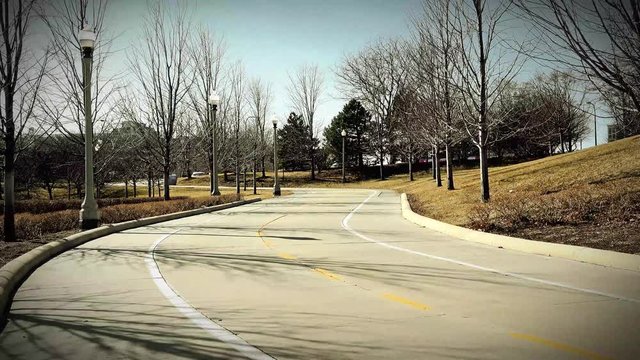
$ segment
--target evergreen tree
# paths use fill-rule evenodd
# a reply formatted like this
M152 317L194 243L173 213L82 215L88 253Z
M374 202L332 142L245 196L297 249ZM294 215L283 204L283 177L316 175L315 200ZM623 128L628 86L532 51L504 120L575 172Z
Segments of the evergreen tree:
M309 128L305 124L301 115L297 115L295 112L291 112L286 123L282 128L278 130L278 155L280 162L285 169L290 170L304 170L308 164L303 154L308 154L311 148L311 138Z
M342 138L341 133L344 128L347 134L345 140L345 162L347 167L357 167L362 171L364 163L364 157L369 154L368 149L370 142L367 135L367 130L371 116L358 100L352 99L343 108L340 113L333 118L330 125L326 127L324 131L325 147L331 162L340 164L342 155Z

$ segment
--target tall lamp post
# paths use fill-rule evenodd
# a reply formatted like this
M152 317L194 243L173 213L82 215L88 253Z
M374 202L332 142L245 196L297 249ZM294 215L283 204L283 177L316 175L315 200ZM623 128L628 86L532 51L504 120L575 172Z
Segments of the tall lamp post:
M92 229L97 227L100 219L100 215L94 193L94 177L93 154L93 133L91 95L92 58L96 38L96 34L90 29L88 25L85 25L84 29L80 30L78 35L82 56L83 83L84 97L85 125L85 193L84 200L81 206L80 215L80 219L81 229L85 230Z
M274 184L273 195L275 196L279 196L281 195L281 191L280 186L278 180L278 169L277 165L278 161L277 156L277 127L278 119L274 116L272 117L272 121L274 132Z
M595 104L592 102L590 101L586 103L593 106L594 124L594 146L596 146L598 145L597 140L598 140L597 133L597 124L596 109Z
M211 129L212 133L212 170L211 174L213 182L213 187L212 196L219 196L220 194L218 185L217 168L217 154L216 147L217 149L216 122L217 107L220 101L220 97L215 90L210 94L209 101L210 109L211 113L212 125Z
M342 183L344 183L346 182L345 171L345 143L346 131L343 129L341 133L342 139Z

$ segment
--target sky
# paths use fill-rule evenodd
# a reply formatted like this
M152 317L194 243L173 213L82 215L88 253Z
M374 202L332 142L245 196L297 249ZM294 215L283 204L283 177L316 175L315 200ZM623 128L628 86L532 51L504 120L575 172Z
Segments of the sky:
M273 95L272 111L282 117L293 110L286 87L288 82L288 73L305 64L317 64L322 72L325 80L323 94L315 120L328 125L331 119L339 112L346 101L336 89L334 70L344 56L356 52L377 39L409 35L409 15L421 8L421 0L206 0L188 0L188 8L193 18L194 30L202 23L219 36L223 36L227 44L227 64L242 59L248 77L259 77L271 84ZM107 24L116 38L112 48L119 51L112 57L121 59L114 61L112 70L124 69L127 65L120 55L126 53L126 48L136 42L141 23L147 11L147 3L143 0L115 0L110 3Z

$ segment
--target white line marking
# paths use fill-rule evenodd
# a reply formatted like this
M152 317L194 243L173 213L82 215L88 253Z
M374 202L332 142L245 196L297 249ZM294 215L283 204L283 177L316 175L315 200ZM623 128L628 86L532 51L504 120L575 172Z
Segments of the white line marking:
M165 234L153 243L149 248L145 258L145 262L152 278L159 290L175 307L195 324L209 333L219 340L227 344L249 359L253 359L260 360L273 358L249 344L244 340L211 320L192 307L173 290L163 277L155 260L155 250L160 243L183 229L178 229L170 233Z
M366 203L373 197L381 192L373 191L371 195L368 197L346 216L342 221L342 227L351 233L367 241L392 249L437 260L443 261L483 271L495 273L524 280L567 289L585 293L593 294L615 299L638 303L640 303L638 299L624 297L619 295L607 293L595 290L576 287L570 285L557 282L540 279L514 273L501 271L496 269L485 267L462 261L444 257L429 254L418 251L408 249L377 240L362 234L352 229L348 224L353 215Z

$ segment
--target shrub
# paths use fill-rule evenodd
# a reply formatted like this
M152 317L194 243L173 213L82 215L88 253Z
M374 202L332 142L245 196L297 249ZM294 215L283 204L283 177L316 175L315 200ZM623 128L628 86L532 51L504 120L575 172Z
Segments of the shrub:
M55 200L39 199L34 199L32 200L22 200L16 202L16 213L26 213L39 214L65 210L79 210L83 200L81 199L59 199ZM122 204L135 204L153 202L161 202L165 199L158 197L149 198L145 197L138 197L136 198L109 198L97 199L98 205L101 208ZM0 214L3 214L4 208L4 202L0 200ZM187 197L175 197L171 200L178 200L187 199Z
M478 204L469 215L469 226L484 231L494 230L505 231L510 231L531 226L564 225L575 225L593 220L600 216L623 216L620 214L640 214L640 208L638 202L640 194L632 196L628 194L617 197L612 197L605 192L584 191L580 189L542 195L534 193L529 193L498 196L488 204Z
M107 206L101 209L101 222L104 224L121 222L204 207L227 203L242 199L235 194L226 194L218 197L184 198L166 201L137 201L130 203ZM60 232L79 228L79 210L62 210L45 213L16 213L16 234L17 240L35 239L45 234ZM0 239L4 241L4 230L0 226ZM4 220L0 215L0 221Z

